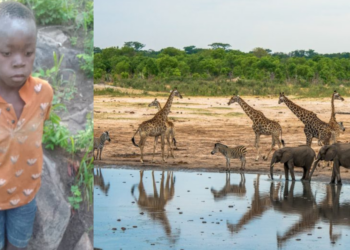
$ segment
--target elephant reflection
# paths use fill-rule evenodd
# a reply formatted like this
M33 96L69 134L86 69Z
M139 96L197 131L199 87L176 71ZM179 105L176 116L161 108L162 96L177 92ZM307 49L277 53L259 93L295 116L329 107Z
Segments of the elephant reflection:
M231 184L230 181L230 173L226 173L226 180L225 185L222 189L218 191L213 188L211 188L211 191L214 197L215 202L216 201L224 199L228 196L231 195L240 197L244 197L246 193L245 180L245 175L242 173L240 173L241 179L239 184Z
M260 194L259 189L259 184L260 174L258 174L256 179L254 182L254 194L251 205L250 209L243 215L237 224L234 224L227 221L227 227L228 229L231 233L238 232L244 227L242 226L249 224L249 222L255 218L259 217L266 211L271 207L270 200L270 198L268 194Z
M159 194L158 192L154 175L154 171L152 171L153 191L153 195L147 195L143 182L143 176L144 172L142 169L140 172L140 181L138 185L134 184L131 190L131 193L138 205L141 210L146 212L152 219L159 222L163 227L169 239L173 244L177 240L178 236L172 235L172 231L171 226L166 214L165 209L167 202L171 200L174 196L175 190L175 177L173 176L173 172L167 172L167 176L165 181L165 174L163 170L160 185ZM138 186L139 196L137 199L134 194L136 186Z
M291 188L288 193L284 193L284 197L272 202L274 208L284 213L296 213L301 215L300 220L293 225L282 235L277 235L277 241L278 247L282 247L288 240L303 232L312 230L316 224L321 220L329 222L329 236L331 241L336 241L340 236L340 234L333 234L333 225L346 225L350 227L350 221L345 219L349 217L350 203L344 203L340 206L339 199L341 190L341 186L327 185L326 190L326 196L321 202L317 204L311 190L310 183L302 183L303 187L303 194L294 197L293 192L293 182ZM271 186L274 185L272 182Z
M105 195L108 195L108 192L110 188L110 183L109 183L106 185L100 168L98 168L95 175L95 172L94 175L94 186L98 186Z

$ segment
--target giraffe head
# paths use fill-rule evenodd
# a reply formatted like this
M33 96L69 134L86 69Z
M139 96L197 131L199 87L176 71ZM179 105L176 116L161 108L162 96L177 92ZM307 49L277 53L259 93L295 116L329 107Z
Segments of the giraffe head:
M280 92L280 94L278 104L280 104L284 102L285 101L285 97L284 92Z
M182 96L178 91L176 87L175 89L170 91L170 92L174 92L174 95L180 98L181 100L182 98Z
M157 107L159 106L159 102L156 97L155 100L151 102L148 106L149 107L154 107L152 106Z
M344 98L335 90L334 89L333 96L334 94L334 99L337 100L345 101L344 100Z
M236 102L238 103L240 98L239 95L233 95L230 100L229 99L228 105L232 104Z

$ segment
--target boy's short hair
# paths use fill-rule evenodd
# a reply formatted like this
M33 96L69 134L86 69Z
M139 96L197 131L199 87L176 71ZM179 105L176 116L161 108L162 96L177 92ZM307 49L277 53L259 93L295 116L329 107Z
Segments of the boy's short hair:
M0 20L1 18L5 18L7 17L13 19L17 18L18 19L29 20L33 20L35 24L35 19L34 15L32 11L22 4L18 2L11 1L9 2L0 2Z

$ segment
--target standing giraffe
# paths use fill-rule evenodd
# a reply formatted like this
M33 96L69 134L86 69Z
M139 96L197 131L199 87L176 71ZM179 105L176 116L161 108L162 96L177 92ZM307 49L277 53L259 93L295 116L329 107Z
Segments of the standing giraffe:
M304 132L306 136L306 144L311 147L312 139L317 137L319 140L319 146L322 142L324 146L325 145L329 145L332 133L332 130L328 124L320 120L314 112L305 109L297 105L288 99L284 94L284 92L281 92L279 98L279 104L284 102L291 111L303 122L305 126L304 128Z
M169 120L167 117L166 125L167 129L166 130L166 138L169 146L170 144L171 146L170 139L170 135L172 138L172 140L171 140L174 144L175 148L176 146L175 132L174 123L170 121ZM151 102L148 106L151 107L153 106L158 108L158 112L159 111L162 109L161 105L157 99L156 97L155 100ZM173 147L169 147L171 148L168 148L168 153L167 158L171 154L172 157L175 158L173 152Z
M284 141L282 138L282 129L279 123L266 118L264 114L260 111L254 109L250 106L238 95L232 97L228 103L229 104L237 102L241 106L243 110L247 115L253 122L253 126L252 127L255 133L255 146L257 149L257 155L255 160L257 161L259 160L260 144L260 135L272 135L272 142L270 150L267 155L262 158L266 161L277 141L279 149L281 146L281 141L284 148ZM281 135L281 140L280 142L279 135Z
M164 154L165 134L167 129L166 124L167 119L173 100L174 96L181 98L183 98L176 88L170 93L168 100L162 109L156 113L156 114L152 119L142 122L135 133L132 138L132 142L136 147L140 147L141 153L141 158L140 160L143 164L143 152L146 140L148 136L155 137L153 155L152 162L154 162L154 156L157 143L159 135L161 139L162 159L165 163ZM139 131L140 139L139 145L136 144L134 137ZM170 147L170 143L168 143L168 147Z
M329 123L329 127L330 126L333 131L334 129L334 134L331 135L333 135L332 138L333 143L336 143L338 138L340 134L340 129L341 129L340 125L336 120L335 113L334 100L339 100L344 101L344 98L340 96L340 95L335 89L332 95L331 104L332 111L331 116Z

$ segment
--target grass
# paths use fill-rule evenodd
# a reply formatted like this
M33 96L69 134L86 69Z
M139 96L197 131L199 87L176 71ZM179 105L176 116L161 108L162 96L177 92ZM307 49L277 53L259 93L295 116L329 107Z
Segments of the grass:
M240 117L245 115L243 113L235 112L231 112L226 114L223 116L228 117Z
M233 108L227 107L210 107L210 109L223 109L228 110Z
M340 81L336 83L328 84L318 84L310 83L305 86L301 83L296 82L294 83L282 83L274 81L241 80L235 83L230 83L225 80L216 79L212 80L203 80L185 79L180 80L168 81L162 80L153 81L142 79L130 79L118 80L113 84L120 87L136 89L155 92L167 90L166 86L168 85L176 87L185 98L189 96L227 96L236 93L242 96L269 96L278 98L279 92L285 92L286 95L300 96L301 98L330 97L334 89L338 90L342 96L350 96L350 81ZM169 94L165 92L159 92L159 94L163 93L167 95ZM345 86L340 88L340 85Z

